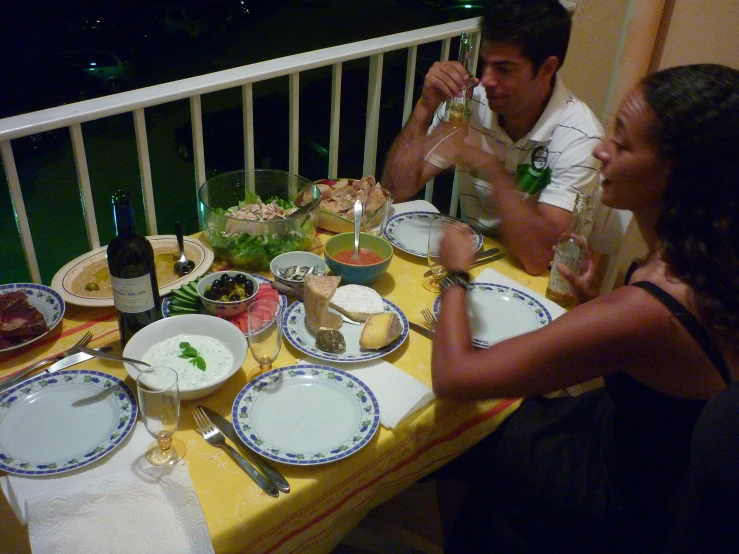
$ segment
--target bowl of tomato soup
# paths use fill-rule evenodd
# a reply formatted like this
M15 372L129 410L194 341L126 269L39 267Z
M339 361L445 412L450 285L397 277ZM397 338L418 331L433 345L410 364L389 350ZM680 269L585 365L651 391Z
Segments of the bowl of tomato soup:
M353 260L354 246L354 233L341 233L332 237L325 243L324 252L324 257L329 269L336 275L342 276L342 282L354 284L368 285L386 272L393 255L393 247L388 241L381 237L365 233L360 233L360 239L359 260Z

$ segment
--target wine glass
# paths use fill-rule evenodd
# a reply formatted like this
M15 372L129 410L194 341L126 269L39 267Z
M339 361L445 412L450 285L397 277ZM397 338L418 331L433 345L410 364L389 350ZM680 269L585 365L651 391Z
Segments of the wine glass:
M445 227L453 223L452 219L442 216L438 216L431 220L429 230L427 256L428 262L432 275L423 281L423 287L430 291L437 293L441 292L440 282L447 272L441 262L440 255L440 243Z
M248 331L248 342L253 356L259 366L249 371L249 380L272 368L272 364L279 354L282 341L282 308L278 301L270 300L258 300L249 305L247 312L249 330Z
M154 465L158 466L174 464L185 456L186 449L185 444L180 440L173 437L178 427L180 411L178 380L178 373L173 369L162 366L153 366L138 374L136 381L140 412L146 429L156 440L148 446L145 455L146 459Z

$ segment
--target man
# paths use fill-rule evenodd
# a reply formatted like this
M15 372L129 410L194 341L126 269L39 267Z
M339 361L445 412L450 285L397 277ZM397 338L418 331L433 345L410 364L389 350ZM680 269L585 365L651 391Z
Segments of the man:
M481 79L472 79L460 63L453 61L435 63L425 77L423 93L408 121L390 149L382 181L399 202L411 198L429 180L460 158L443 143L457 130L443 124L445 99L460 95L469 81L476 85L471 102L471 117L464 141L470 161L470 172L460 167L460 201L464 219L485 233L500 236L530 274L539 274L547 268L552 258L552 247L567 228L578 191L593 193L596 187L598 162L590 154L603 135L602 127L590 109L567 90L557 72L564 62L571 30L571 18L566 8L555 0L489 0L481 27L482 43L480 54Z

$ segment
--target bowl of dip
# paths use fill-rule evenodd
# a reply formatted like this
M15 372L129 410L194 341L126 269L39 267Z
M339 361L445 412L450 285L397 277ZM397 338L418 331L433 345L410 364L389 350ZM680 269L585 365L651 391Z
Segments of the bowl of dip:
M333 274L341 276L343 282L362 285L368 285L385 273L393 257L393 247L387 240L381 237L366 233L360 233L359 247L360 261L352 260L354 248L354 232L338 234L332 237L325 243L324 252L325 261Z
M153 365L170 367L177 372L181 400L191 400L201 398L215 391L239 370L246 359L247 351L247 342L242 332L235 325L224 319L203 314L187 314L176 317L161 319L145 327L134 335L126 345L123 351L124 356L144 361ZM140 371L138 366L124 362L127 373L135 380ZM195 352L187 350L190 355L181 358L185 351L181 344L186 342Z

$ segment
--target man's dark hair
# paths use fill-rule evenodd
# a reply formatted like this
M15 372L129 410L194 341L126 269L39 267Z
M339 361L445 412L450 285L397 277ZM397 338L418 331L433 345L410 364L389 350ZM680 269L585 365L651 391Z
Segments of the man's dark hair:
M487 0L481 29L482 39L489 42L509 44L520 47L523 55L532 62L535 74L544 62L549 56L556 56L559 61L558 69L562 67L566 56L572 24L570 15L564 6L557 0Z

